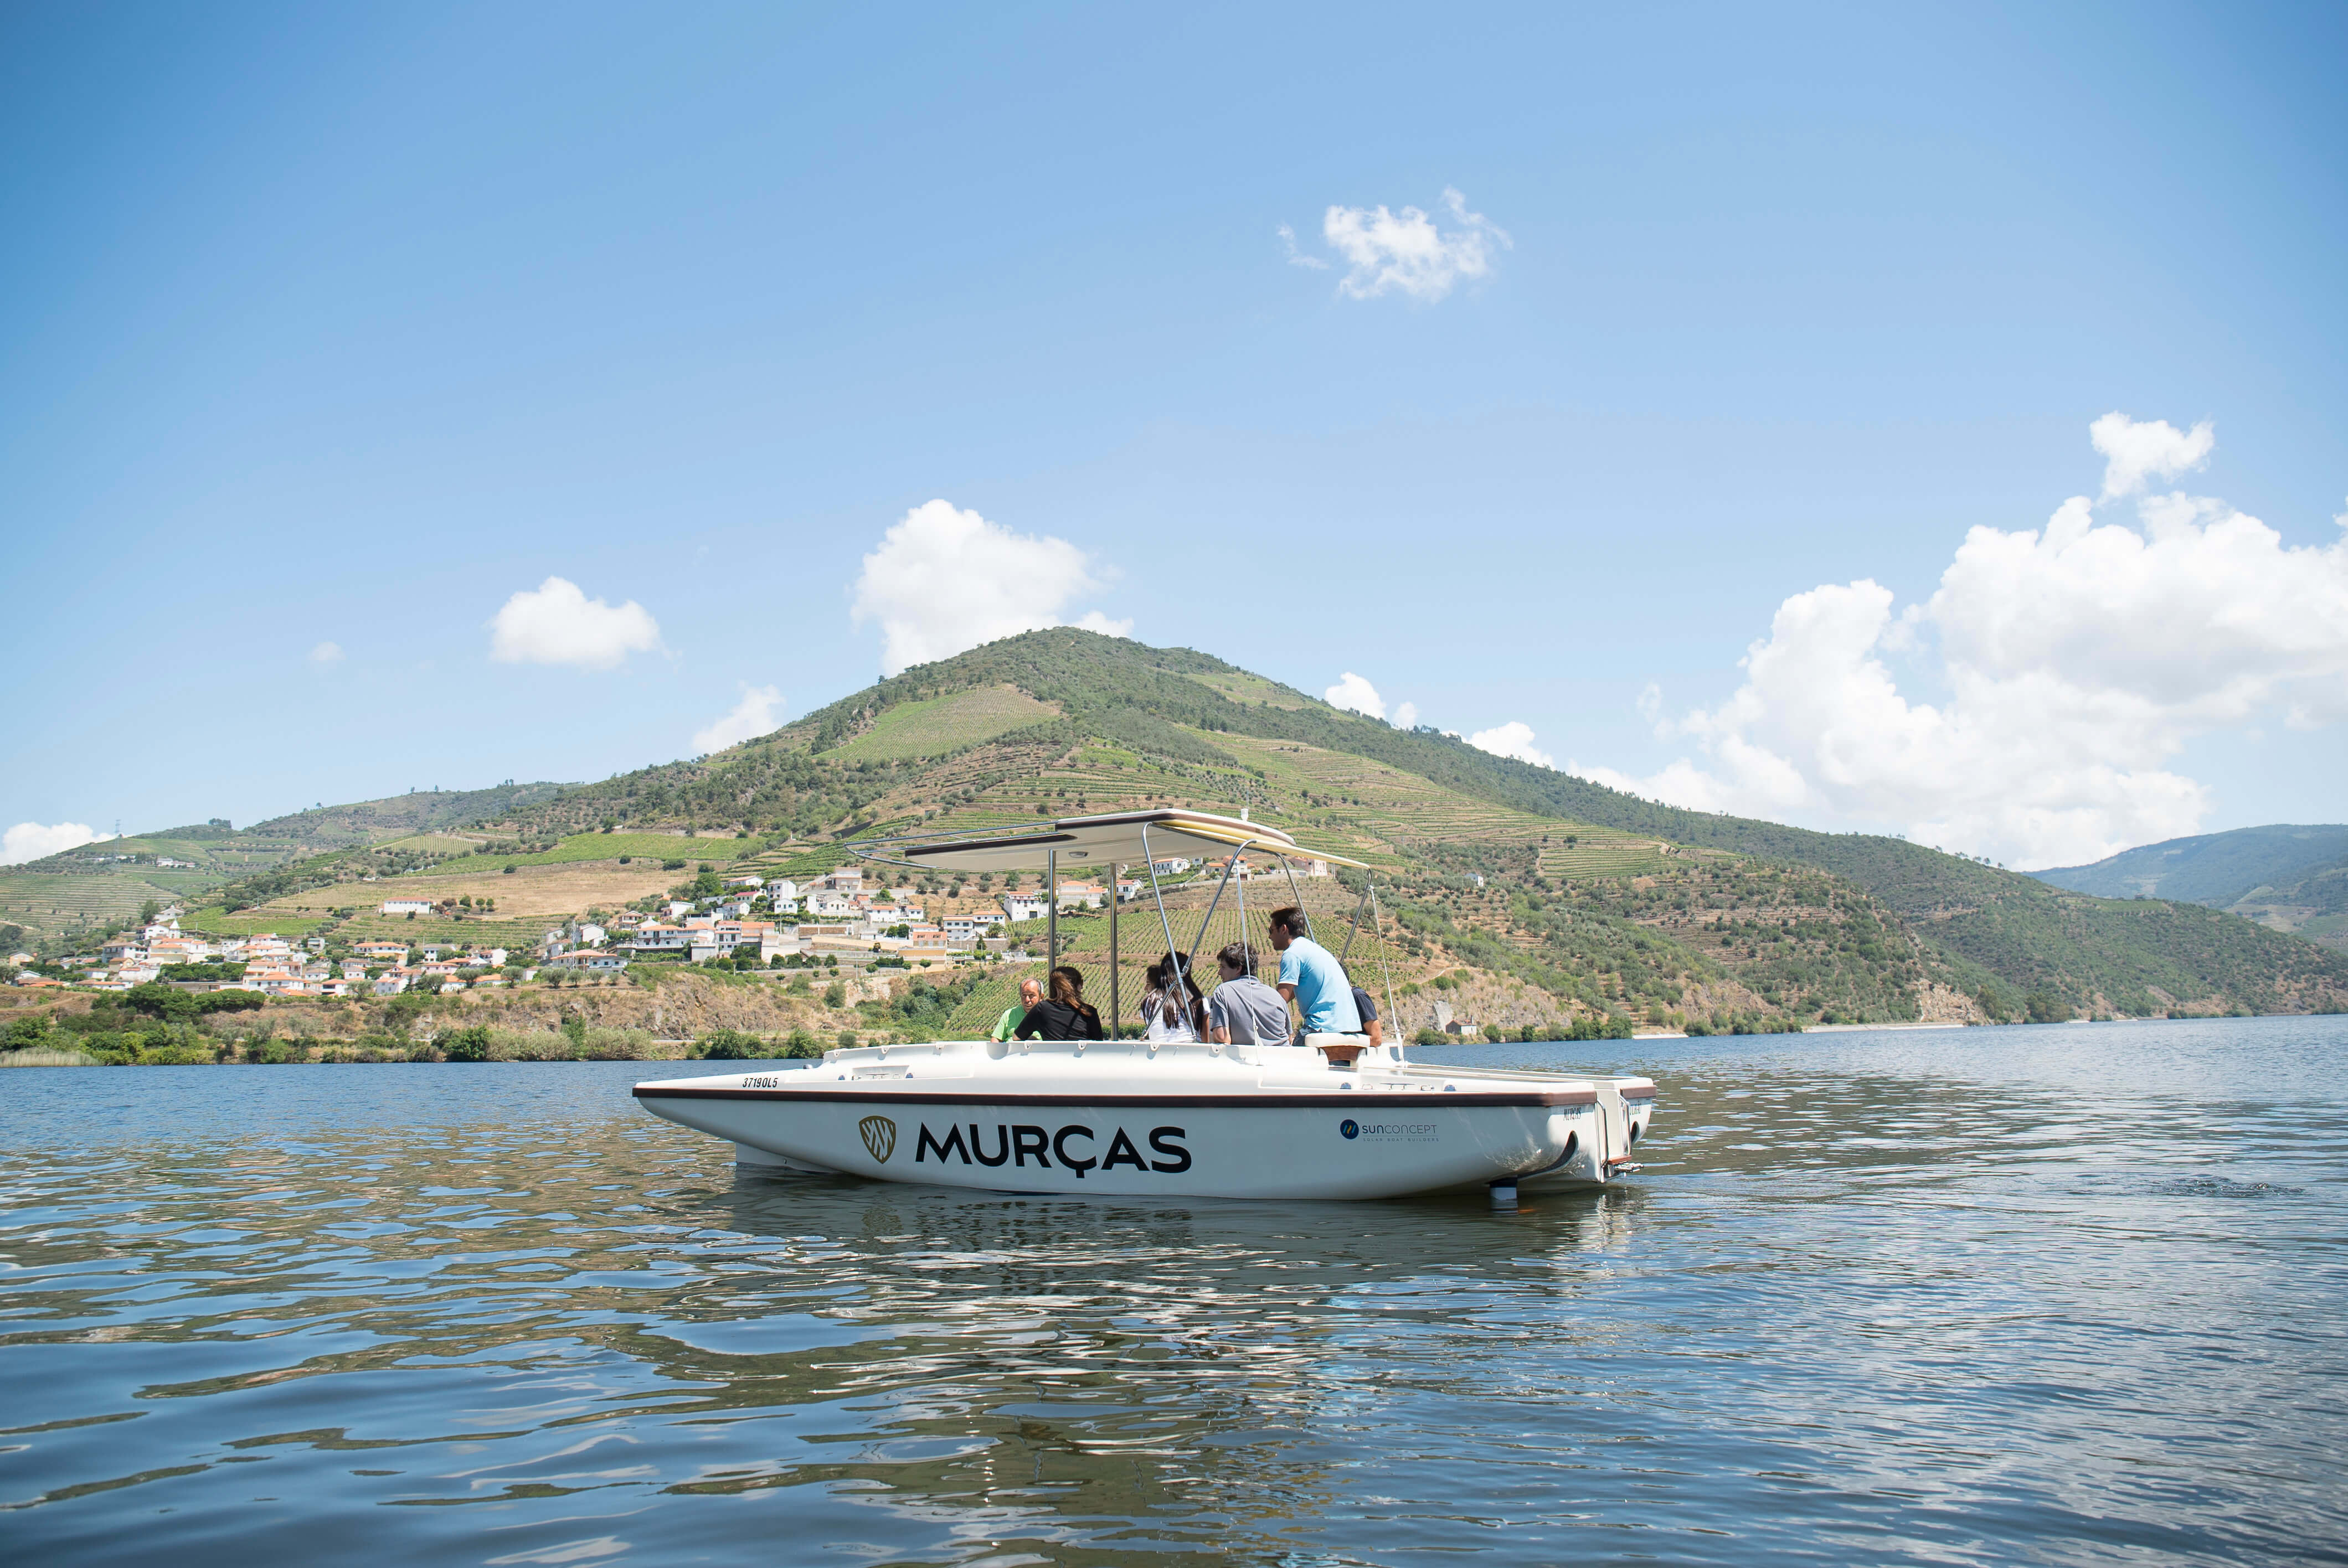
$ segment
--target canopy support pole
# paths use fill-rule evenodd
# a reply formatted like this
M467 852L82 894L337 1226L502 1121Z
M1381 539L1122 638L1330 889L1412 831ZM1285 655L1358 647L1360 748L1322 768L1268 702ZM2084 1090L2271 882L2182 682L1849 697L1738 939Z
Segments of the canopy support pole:
M1244 951L1253 954L1257 949L1251 944L1245 905L1245 894L1246 879L1242 878L1238 881L1236 893L1239 930L1239 938ZM1252 978L1259 978L1253 965L1246 972Z
M1248 848L1252 847L1256 841L1251 839L1238 848L1228 859L1226 871L1212 897L1208 909L1202 918L1198 938L1194 941L1194 955L1205 939L1212 915L1219 907L1223 891L1230 886L1239 867L1240 856Z
M1370 907L1375 929L1378 935L1381 967L1388 1005L1386 1015L1390 1030L1399 1030L1399 1021L1395 1013L1394 989L1386 947L1383 939L1382 926L1373 882L1370 888ZM1397 1057L1403 1043L1397 1033L1392 1043Z
M1048 968L1056 967L1057 955L1056 936L1056 850L1049 850L1046 855L1045 890L1047 907L1047 973L1045 989L1048 998L1049 985Z
M1361 900L1357 901L1357 907L1343 949L1338 957L1342 968L1350 954L1351 946L1358 933L1361 915L1368 901L1370 889L1370 885L1365 877L1365 892Z
M1150 879L1154 901L1159 914L1167 945L1167 951L1170 958L1176 951L1175 941L1159 883L1154 854L1149 848L1147 827L1145 824L1141 828L1141 839L1145 856L1148 858ZM1177 982L1181 979L1179 961L1175 959ZM1174 989L1178 997L1183 994L1181 986L1178 983Z
M1112 1040L1118 1038L1117 1030L1121 1026L1121 974L1119 966L1118 910L1122 866L1112 863L1110 867L1109 908L1109 953L1111 1001L1109 1036Z
M1304 922L1306 938L1317 940L1309 912L1304 907L1301 891L1298 887L1292 866L1285 856L1281 856L1281 862L1292 890L1292 896L1300 917Z

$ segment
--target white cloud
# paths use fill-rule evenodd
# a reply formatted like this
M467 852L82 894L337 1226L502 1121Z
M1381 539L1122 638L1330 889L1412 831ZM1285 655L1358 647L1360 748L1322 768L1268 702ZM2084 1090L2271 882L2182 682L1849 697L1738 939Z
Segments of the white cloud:
M1397 705L1392 715L1392 723L1398 728L1407 730L1416 726L1420 715L1414 702L1406 702Z
M0 837L0 865L19 864L116 836L94 832L88 825L70 823L46 825L25 821L8 828Z
M2089 426L2093 447L2108 459L2101 498L2107 500L2136 493L2152 477L2165 478L2203 467L2215 444L2213 423L2206 419L2184 433L2164 421L2138 422L2116 410L2098 418Z
M345 658L344 651L335 643L330 641L318 642L306 656L309 662L315 666L324 667L341 662Z
M1283 222L1277 227L1277 232L1283 244L1286 261L1292 265L1311 270L1327 271L1330 264L1325 261L1300 251L1293 230Z
M1325 690L1324 700L1333 707L1359 712L1383 721L1386 714L1385 703L1368 680L1352 671L1344 671L1338 682Z
M563 665L592 670L615 668L632 652L658 651L662 647L659 630L653 617L633 600L614 608L601 599L590 600L575 584L560 577L550 577L535 590L516 591L489 623L492 632L491 658L499 661Z
M1521 721L1510 721L1492 729L1475 733L1467 737L1469 744L1496 755L1511 758L1544 767L1555 767L1552 756L1534 747L1535 732Z
M1460 281L1480 279L1490 274L1498 251L1513 245L1509 236L1481 214L1469 211L1460 191L1447 187L1439 203L1460 227L1446 231L1425 211L1410 205L1395 213L1383 205L1372 208L1329 207L1324 216L1323 237L1350 268L1338 283L1339 293L1356 299L1370 299L1397 291L1427 303L1444 299ZM1313 266L1318 261L1293 252L1293 235L1283 229L1294 264Z
M779 690L772 685L754 688L743 683L741 701L728 712L695 733L690 743L696 753L713 753L779 729L782 722L774 712L781 700Z
M866 557L853 589L852 622L879 621L883 634L882 670L888 675L1019 632L1061 624L1067 600L1102 587L1086 553L1062 538L1021 535L940 498L915 507L886 532L879 547ZM1132 621L1110 621L1097 610L1087 612L1076 624L1109 635L1128 636Z
M2196 833L2213 803L2206 787L2166 764L2197 733L2249 725L2263 710L2281 705L2289 723L2309 727L2348 718L2348 541L2288 548L2273 528L2216 500L2173 494L2139 502L2136 526L2098 522L2085 497L2065 501L2041 530L1971 529L1928 601L1895 613L1893 593L1870 579L1820 587L1787 599L1744 661L1745 682L1725 703L1659 726L1698 742L1705 761L1683 758L1645 780L1576 765L1584 776L1684 805L1829 825L1902 825L1911 838L2029 867L2092 861L2127 846ZM1902 692L1884 655L1912 651L1948 692L1944 702L1919 702ZM2208 446L2199 433L2133 468L2138 478ZM2096 442L2107 456L2137 437L2126 434Z

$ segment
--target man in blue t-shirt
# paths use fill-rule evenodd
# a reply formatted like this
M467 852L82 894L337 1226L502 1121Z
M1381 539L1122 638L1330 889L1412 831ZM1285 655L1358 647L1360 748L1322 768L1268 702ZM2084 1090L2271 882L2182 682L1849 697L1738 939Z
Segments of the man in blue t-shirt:
M1278 989L1283 997L1295 1002L1303 1017L1303 1033L1359 1033L1362 1027L1345 973L1336 958L1307 936L1308 927L1301 908L1290 907L1275 910L1270 917L1270 938L1281 956Z

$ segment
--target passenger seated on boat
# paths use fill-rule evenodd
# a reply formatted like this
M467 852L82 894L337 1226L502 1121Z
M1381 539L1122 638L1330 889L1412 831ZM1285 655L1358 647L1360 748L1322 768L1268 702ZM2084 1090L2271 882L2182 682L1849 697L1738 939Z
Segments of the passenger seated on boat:
M1202 1038L1206 1024L1206 1006L1192 977L1189 955L1169 955L1148 966L1148 989L1142 1005L1146 1040L1195 1042ZM1179 988L1174 980L1178 972L1180 978Z
M1043 993L1041 986L1032 977L1021 979L1018 989L1019 1002L1003 1011L989 1038L998 1041L1006 1041L1013 1038L1014 1032L1028 1013L1042 1001Z
M1364 988L1354 986L1351 990L1356 1011L1372 1049L1375 1049L1383 1045L1382 1030L1378 1014L1373 999Z
M1224 948L1218 956L1219 985L1208 1001L1209 1039L1219 1044L1287 1044L1292 1025L1288 1003L1280 993L1256 977L1257 953L1248 943L1236 942Z
M1359 1034L1361 1024L1345 972L1335 957L1309 937L1306 919L1298 907L1283 907L1269 917L1272 943L1281 954L1278 989L1283 997L1296 1002L1303 1019L1301 1034Z
M1014 1030L1014 1037L1021 1040L1042 1039L1052 1040L1098 1040L1105 1037L1098 1011L1082 999L1082 974L1073 967L1062 966L1050 970L1050 998L1031 1009Z

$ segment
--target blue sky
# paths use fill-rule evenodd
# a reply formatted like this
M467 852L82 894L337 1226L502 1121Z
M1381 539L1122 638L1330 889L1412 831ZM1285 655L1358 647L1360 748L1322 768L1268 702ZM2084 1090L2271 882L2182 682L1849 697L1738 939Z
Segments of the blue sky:
M866 567L917 565L932 534L889 532L934 499L1011 578L990 591L1037 620L1093 615L1322 691L1350 671L1418 718L1655 794L1825 826L1888 827L2017 863L2051 864L2173 832L2342 816L2348 712L2348 210L2338 7L1490 9L1453 28L1420 8L1030 9L17 7L0 16L0 514L7 518L9 709L0 824L146 827L508 777L579 779L685 754L750 692L779 721L869 682L920 595ZM554 577L656 629L594 657L492 636L501 608ZM2065 553L2007 547L2084 495L2094 535ZM1435 271L1378 287L1381 232L1431 241ZM2146 455L2118 488L2089 424L2117 411L2116 447ZM944 609L933 640L983 623Z

